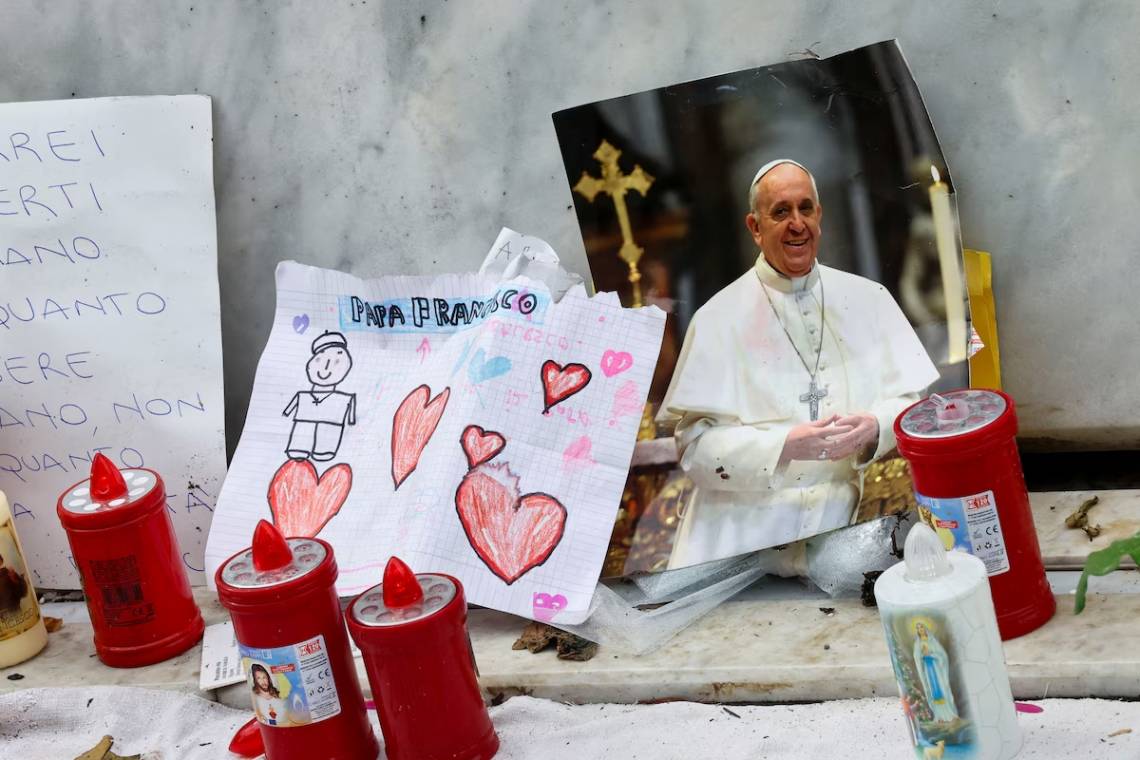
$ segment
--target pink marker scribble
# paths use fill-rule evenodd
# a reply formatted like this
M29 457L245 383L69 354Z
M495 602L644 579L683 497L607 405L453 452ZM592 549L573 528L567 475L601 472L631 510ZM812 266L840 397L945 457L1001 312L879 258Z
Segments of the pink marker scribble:
M628 415L640 415L642 411L642 405L640 399L640 395L636 381L628 380L620 386L614 396L610 414L610 425L614 426L619 418Z
M595 462L592 458L592 442L590 438L584 435L569 444L563 453L563 467L569 469L574 469L595 464Z

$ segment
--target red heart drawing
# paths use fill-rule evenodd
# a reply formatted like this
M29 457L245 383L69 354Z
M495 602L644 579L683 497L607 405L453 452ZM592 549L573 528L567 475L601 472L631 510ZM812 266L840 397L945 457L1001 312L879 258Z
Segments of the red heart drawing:
M350 493L353 477L351 467L346 463L335 464L319 476L313 463L308 460L288 460L277 470L270 483L267 496L275 527L286 537L302 536L315 537L340 510Z
M492 459L503 449L506 443L505 439L500 433L493 431L485 431L482 427L475 425L469 425L463 432L461 438L461 444L471 469Z
M541 367L541 375L544 391L544 413L548 413L553 406L580 391L590 382L592 376L590 370L582 364L572 363L562 366L551 360L546 360Z
M447 386L434 398L430 398L430 388L426 385L419 385L401 403L394 414L391 441L392 463L392 476L396 490L416 468L423 451L436 429L447 405L450 390Z
M565 507L552 496L536 492L519 497L518 477L510 473L507 463L482 465L472 470L464 477L456 491L456 507L462 526L475 553L495 575L509 585L548 559L561 540L564 533L567 514Z

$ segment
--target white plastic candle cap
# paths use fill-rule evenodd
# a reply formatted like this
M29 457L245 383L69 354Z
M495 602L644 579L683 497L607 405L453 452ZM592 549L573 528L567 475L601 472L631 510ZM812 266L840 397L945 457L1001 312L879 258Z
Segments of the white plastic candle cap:
M905 575L906 579L912 581L932 581L951 573L952 569L942 542L936 533L925 523L920 522L912 528L907 536L904 547Z

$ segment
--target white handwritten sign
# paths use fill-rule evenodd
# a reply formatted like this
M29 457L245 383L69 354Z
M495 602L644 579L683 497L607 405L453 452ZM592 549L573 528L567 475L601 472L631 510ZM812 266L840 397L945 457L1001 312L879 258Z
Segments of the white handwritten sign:
M78 587L78 578L54 507L60 492L88 475L92 456L101 451L120 466L154 468L166 481L169 510L192 581L202 583L202 556L215 498L225 471L221 351L212 170L211 103L204 95L0 104L0 488L7 493L39 587Z
M658 355L665 316L658 308L622 309L615 293L589 297L579 284L555 302L544 284L524 278L504 280L489 274L360 279L347 274L286 262L277 267L277 315L257 373L245 429L220 497L206 555L209 569L249 544L257 519L272 519L286 535L318 535L334 544L340 573L338 590L347 596L377 583L389 555L398 555L419 572L444 572L460 577L472 602L528 617L576 622L584 617L599 574L626 478L642 410Z

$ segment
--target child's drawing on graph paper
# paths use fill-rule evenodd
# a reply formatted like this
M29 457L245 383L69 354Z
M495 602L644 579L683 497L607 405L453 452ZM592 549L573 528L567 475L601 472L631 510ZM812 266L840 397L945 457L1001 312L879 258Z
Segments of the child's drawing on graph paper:
M305 367L311 386L310 390L297 392L283 411L284 416L293 418L293 424L286 450L287 457L294 460L310 459L316 462L330 461L335 458L340 447L345 425L356 425L356 394L336 390L338 385L346 378L352 367L352 360L345 337L341 332L325 331L312 342L312 355Z
M532 279L503 280L481 274L363 279L344 273L284 261L277 269L277 310L270 339L258 367L245 427L216 508L206 559L211 570L246 545L257 521L270 517L286 536L317 536L335 548L338 569L337 592L347 596L374 585L389 555L404 557L413 565L461 579L470 602L529 617L575 624L588 615L635 447L645 390L651 382L665 317L658 308L624 309L615 294L588 295L580 284L557 293ZM535 243L507 231L511 249Z

